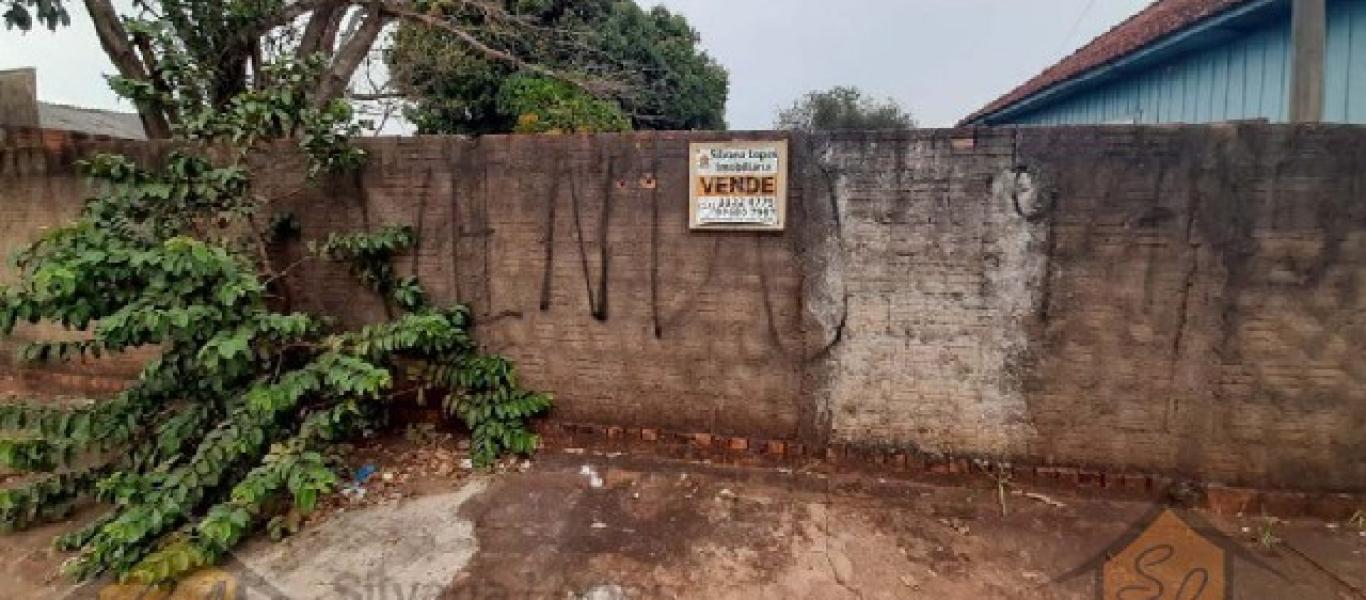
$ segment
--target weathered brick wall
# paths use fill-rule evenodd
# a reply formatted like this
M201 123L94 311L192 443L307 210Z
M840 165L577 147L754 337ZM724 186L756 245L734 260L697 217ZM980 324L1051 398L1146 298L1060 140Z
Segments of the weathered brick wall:
M290 208L300 219L306 237L387 224L410 224L418 229L421 247L402 267L416 270L438 299L467 301L478 316L481 338L491 349L515 359L529 384L556 392L560 417L570 420L668 426L687 430L796 436L800 397L799 367L773 343L775 332L791 338L798 327L800 274L788 236L688 235L686 203L686 139L681 136L557 137L414 138L381 140L367 146L373 155L360 181L335 181L320 191L294 196ZM352 286L343 268L317 268L295 279L291 295L299 302L360 321L384 317L381 304Z
M388 224L412 224L422 244L401 266L420 275L438 299L467 301L479 317L481 341L516 360L529 384L556 392L558 418L574 421L905 448L941 453L1172 473L1242 484L1349 490L1366 490L1366 367L1362 367L1366 208L1359 182L1366 165L1366 130L1349 127L1244 126L1188 128L1077 128L794 136L790 228L781 234L695 233L687 231L687 141L726 138L722 133L366 140L372 159L361 173L312 187L302 184L299 156L286 150L262 154L266 189L303 223L305 237ZM17 168L15 144L0 144L0 212L6 249L74 211L81 188L66 160L98 145L78 141L43 149L45 169ZM357 323L384 318L384 308L337 267L309 266L291 283L291 302ZM293 247L277 259L292 262L301 250ZM26 370L10 364L5 382Z
M841 312L840 342L832 348L826 394L833 437L842 441L902 445L911 443L926 451L1009 456L1025 452L1032 437L1020 376L1028 347L1027 325L1040 295L1047 228L1041 220L1022 219L1002 185L1016 182L1012 169L1013 134L993 132L959 140L957 148L946 135L883 137L851 136L813 142L825 167L816 171L839 214L816 227L838 235L832 278L837 280L843 294L832 294L828 307Z
M1344 127L1228 127L1192 128L1077 128L1002 130L954 142L926 133L895 141L856 137L821 141L823 162L839 212L839 265L832 269L847 302L825 394L833 437L852 443L913 444L921 450L1178 473L1245 484L1360 489L1366 479L1366 373L1359 355L1366 346L1366 201L1361 183L1366 166L1366 130Z
M1033 436L1030 454L1082 459L1103 464L1119 462L1253 483L1355 487L1366 485L1366 337L1366 186L1366 131L1345 127L1231 127L1040 130L1023 133L1018 147L1022 162L1043 172L1052 189L1046 301L1041 304L1025 385Z
M77 215L88 192L87 185L76 173L76 161L96 146L122 150L144 158L155 146L151 144L125 145L88 135L14 127L0 127L0 285L12 283L16 272L10 259L41 235L46 228L62 224ZM137 373L145 354L106 358L96 361L45 365L40 368L19 361L19 350L27 341L73 335L53 326L24 324L18 327L13 337L0 339L0 396L41 397L78 396L111 392L121 388L126 380Z

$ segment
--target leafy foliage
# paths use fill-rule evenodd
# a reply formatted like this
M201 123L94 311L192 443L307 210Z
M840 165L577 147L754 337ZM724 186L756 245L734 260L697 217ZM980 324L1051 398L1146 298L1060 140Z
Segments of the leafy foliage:
M550 396L524 390L518 384L515 368L505 358L475 354L472 339L465 333L471 321L467 310L460 306L439 311L428 304L425 293L414 278L395 278L389 256L410 247L416 240L410 227L389 227L370 234L332 234L318 251L331 258L348 263L356 277L409 314L392 322L364 327L358 332L333 338L341 348L369 360L395 368L402 361L407 378L420 383L411 390L422 400L429 389L456 391L444 395L441 403L447 414L458 416L471 431L471 457L476 465L488 465L504 453L527 454L536 449L537 437L527 428L526 421L550 409Z
M359 234L331 234L320 247L314 247L315 252L337 261L346 263L351 267L351 271L362 283L388 300L402 288L402 294L392 299L406 310L414 310L425 305L425 298L420 289L414 289L416 282L415 278L400 279L396 276L391 259L394 254L407 250L416 243L415 233L409 226L383 228L373 233Z
M696 48L697 36L684 19L659 8L646 12L630 0L114 0L84 0L96 37L118 75L110 82L122 95L135 99L144 132L151 140L181 137L197 125L179 110L189 105L199 117L238 109L229 105L249 93L268 94L285 84L269 68L287 56L307 61L322 76L309 78L306 91L317 112L334 113L334 101L348 96L383 124L402 108L399 92L413 92L422 102L411 114L425 132L512 132L522 115L534 115L534 121L574 114L560 105L615 107L638 128L669 129L721 128L728 79L725 70ZM503 83L517 73L534 73L548 81L568 82L598 98L599 106L578 94L555 94L541 110L512 114L502 105ZM0 0L0 14L8 27L28 31L38 24L53 29L69 24L69 0ZM379 83L370 74L376 48L388 56L404 84ZM600 130L595 121L540 129ZM395 20L405 24L393 45L385 27Z
M423 133L485 134L518 131L618 131L623 117L636 129L723 129L728 77L726 70L697 47L698 36L683 17L660 7L646 11L630 0L500 0L491 4L535 26L529 34L509 35L485 13L464 3L426 1L424 9L441 13L507 51L565 72L597 73L606 71L622 84L606 99L593 100L564 84L528 74L519 75L515 67L473 51L451 33L407 23L401 26L386 59L401 89L418 102L407 115Z
M498 109L507 114L518 115L514 131L518 133L583 133L628 131L632 128L629 119L613 104L596 98L564 82L542 78L525 76L514 76L501 86L498 101Z
M894 100L877 100L869 97L856 87L837 86L828 90L810 92L790 107L780 112L775 123L777 129L805 131L902 129L916 128L917 124L911 114L907 112Z
M66 26L70 24L70 17L62 0L6 0L0 3L0 7L4 7L3 19L7 29L18 29L25 32L31 30L36 23L53 30L60 26Z
M297 60L280 60L265 63L250 77L236 73L236 83L219 82L222 67L203 55L217 46L172 27L165 22L131 20L125 25L154 49L149 57L159 79L155 81L117 76L108 78L114 91L140 105L173 116L172 131L182 140L226 141L240 153L265 140L296 137L312 158L310 176L357 167L364 159L363 151L346 143L349 137L359 134L363 125L352 121L351 105L339 98L315 107L308 94L326 66L319 55ZM231 19L245 23L271 13L270 2L211 3L215 12L236 7L240 13ZM230 94L224 97L223 87L229 88ZM257 6L251 11L242 5Z
M0 290L0 335L26 323L48 322L85 336L75 341L39 341L24 350L30 360L71 360L151 347L160 351L127 389L110 399L67 408L0 403L0 465L33 473L0 493L0 527L19 528L62 517L73 501L89 495L112 506L104 517L58 540L58 546L79 553L67 566L78 579L112 572L124 580L164 583L219 560L239 541L261 526L283 534L338 481L325 457L330 444L373 431L386 423L389 408L398 398L440 396L442 406L470 427L475 463L486 466L503 453L529 453L538 444L526 421L550 407L550 397L521 389L509 362L479 353L464 306L433 307L416 278L398 276L391 262L418 241L409 227L334 235L313 246L321 258L346 262L360 280L403 313L391 321L346 332L310 314L279 312L274 289L287 272L273 272L263 246L294 230L283 217L258 230L271 203L256 192L248 158L261 143L285 137L296 141L310 157L312 175L352 167L363 157L347 144L351 129L343 110L315 109L304 90L316 71L306 62L282 61L268 69L280 86L241 91L225 104L207 103L192 87L193 67L178 73L174 92L132 84L114 86L143 103L161 103L178 116L177 132L192 141L150 166L119 156L99 155L82 165L100 190L73 224L50 231L16 257L19 281ZM158 54L169 73L182 50L165 47Z
M75 499L93 488L99 474L96 469L48 475L21 487L0 490L0 531L18 529L66 517L70 512Z

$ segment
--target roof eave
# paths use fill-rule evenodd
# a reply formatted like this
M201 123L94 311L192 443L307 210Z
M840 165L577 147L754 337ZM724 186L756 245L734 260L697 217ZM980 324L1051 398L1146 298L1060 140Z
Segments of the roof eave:
M1063 81L1053 84L1019 100L993 111L969 117L960 122L958 126L978 126L998 124L1014 116L1026 113L1050 101L1082 92L1107 80L1113 75L1133 67L1158 61L1168 56L1184 53L1201 44L1196 43L1196 38L1224 29L1234 29L1247 22L1263 19L1268 12L1287 6L1287 0L1254 0L1198 22L1155 41L1108 63L1103 64Z

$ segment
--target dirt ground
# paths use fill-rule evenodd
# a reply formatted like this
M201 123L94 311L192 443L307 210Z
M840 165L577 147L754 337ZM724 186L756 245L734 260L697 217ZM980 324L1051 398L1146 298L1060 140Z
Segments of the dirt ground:
M299 535L278 545L261 539L246 546L226 569L236 580L237 598L347 598L383 600L530 598L879 599L1096 598L1096 566L1131 529L1153 513L1153 505L1016 489L1007 494L1004 516L997 487L987 480L979 487L948 487L783 469L741 468L647 457L556 450L497 474L471 474L447 442L387 442L385 453L360 453L358 461L379 464L364 500L339 500ZM1216 528L1232 553L1232 597L1243 599L1366 599L1366 533L1356 524L1195 516ZM138 597L97 584L76 589L53 574L64 557L46 548L52 534L73 526L63 524L0 538L0 597L21 599ZM200 598L180 589L174 597ZM404 445L439 445L414 451Z
M445 598L546 598L591 597L744 599L756 598L875 599L1095 598L1096 571L1075 571L1096 560L1155 509L1150 504L1057 496L1007 495L1005 516L993 483L972 489L836 478L810 473L743 469L650 459L563 454L544 457L532 472L503 477L461 510L474 521L481 549L445 593ZM1366 575L1366 536L1348 526L1309 521L1264 525L1260 519L1207 519L1242 552L1233 562L1233 597L1252 599L1366 599L1361 586ZM1267 528L1282 540L1267 546L1253 540ZM602 487L592 487L595 473Z

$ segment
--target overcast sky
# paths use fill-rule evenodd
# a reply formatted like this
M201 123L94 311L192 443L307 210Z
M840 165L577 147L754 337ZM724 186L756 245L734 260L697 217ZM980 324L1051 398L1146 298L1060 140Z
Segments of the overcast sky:
M731 71L731 89L727 120L734 129L763 129L771 126L775 112L808 90L838 85L856 85L875 95L898 99L926 126L948 126L1148 4L1150 0L663 0L663 4L685 15L702 36L702 45ZM0 69L32 65L39 68L39 93L42 100L104 108L121 107L99 75L113 71L99 47L90 23L76 3L72 27L55 33L37 31L24 35L0 30ZM656 4L659 0L642 0L641 4Z

